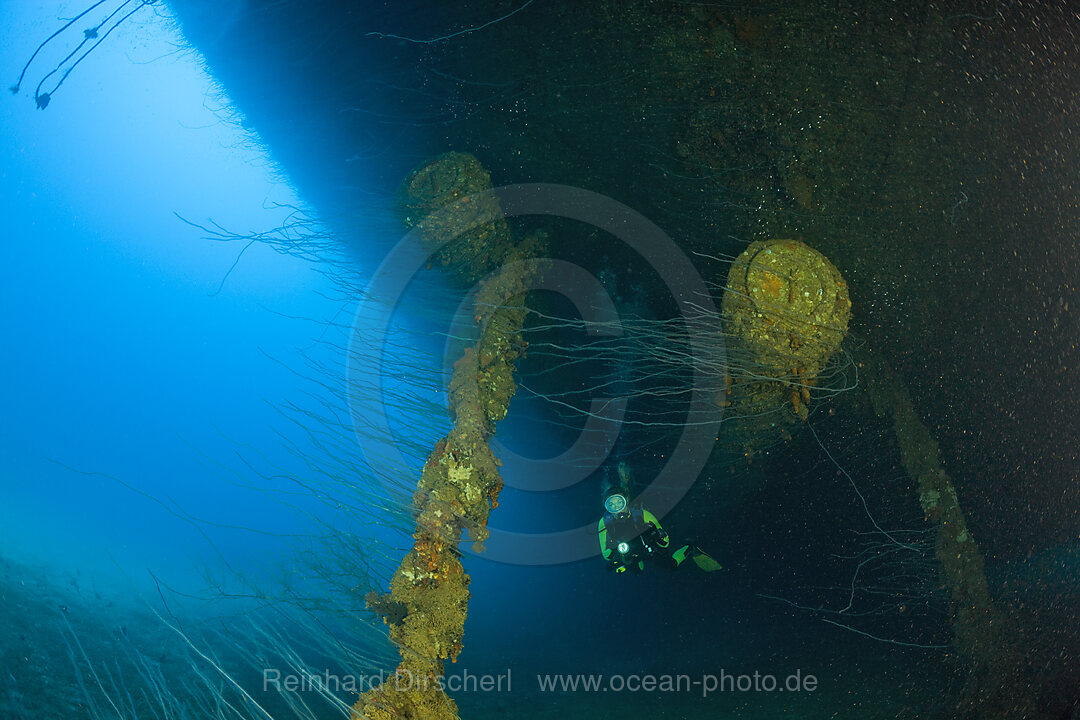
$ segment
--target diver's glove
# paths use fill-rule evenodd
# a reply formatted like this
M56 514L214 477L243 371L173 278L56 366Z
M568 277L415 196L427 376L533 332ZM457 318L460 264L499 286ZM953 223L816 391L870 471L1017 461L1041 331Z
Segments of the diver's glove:
M644 533L641 538L643 547L650 554L654 553L657 549L667 548L669 543L669 535L652 523L649 523L649 530Z

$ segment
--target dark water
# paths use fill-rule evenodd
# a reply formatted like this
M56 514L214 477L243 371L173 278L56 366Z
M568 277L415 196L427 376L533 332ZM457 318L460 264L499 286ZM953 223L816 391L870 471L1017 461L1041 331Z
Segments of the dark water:
M471 591L462 655L446 671L461 717L1074 717L1080 691L1076 616L1080 577L1076 463L1077 261L1076 13L1055 3L753 3L490 1L461 4L175 0L146 7L105 1L47 43L5 105L4 371L0 718L344 718L368 678L393 669L398 654L363 598L386 585L413 539L412 492L428 452L450 427L445 387L472 317L466 287L450 274L410 267L398 295L373 292L402 233L398 187L415 166L449 150L474 153L496 184L548 183L590 190L642 218L599 230L615 211L596 200L591 225L555 211L511 219L514 233L546 232L548 255L579 269L613 300L624 334L600 342L573 323L582 313L551 289L530 295L518 392L493 441L507 487L489 526L534 536L529 552L464 553ZM695 366L680 315L680 293L720 306L732 259L752 241L795 237L826 255L847 281L853 308L849 332L799 420L786 392L760 412L765 425L740 424L731 410L678 486L682 500L661 518L676 545L691 542L720 560L721 572L651 566L640 576L609 572L597 551L566 557L535 549L547 533L596 524L602 488L625 462L640 489L664 471L684 434L703 420L687 402ZM941 452L1010 642L998 665L966 649L902 436L874 406L872 357L889 365ZM4 9L4 69L14 80L37 46L92 3ZM573 462L552 462L579 438L591 399L629 396L624 419ZM762 367L733 346L706 378L710 393L722 392L724 375ZM300 670L346 684L277 692L267 678ZM642 256L622 241L653 222L669 240ZM973 666L999 670L993 694Z

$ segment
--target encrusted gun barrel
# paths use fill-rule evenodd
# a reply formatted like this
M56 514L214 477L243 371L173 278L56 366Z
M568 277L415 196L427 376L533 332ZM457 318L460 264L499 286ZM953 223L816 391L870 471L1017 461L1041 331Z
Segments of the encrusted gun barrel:
M751 243L731 264L722 305L729 354L732 360L722 404L729 407L729 431L747 453L772 443L796 417L806 419L812 389L846 337L851 311L847 286L836 267L818 251L797 240L776 239ZM791 413L777 412L782 407L790 407Z

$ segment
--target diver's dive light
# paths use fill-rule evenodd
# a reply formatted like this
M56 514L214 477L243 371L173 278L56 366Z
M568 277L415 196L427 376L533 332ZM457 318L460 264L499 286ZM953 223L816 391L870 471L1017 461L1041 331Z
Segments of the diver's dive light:
M617 549L619 553L624 554L628 552L630 548L627 542L623 541L618 544Z

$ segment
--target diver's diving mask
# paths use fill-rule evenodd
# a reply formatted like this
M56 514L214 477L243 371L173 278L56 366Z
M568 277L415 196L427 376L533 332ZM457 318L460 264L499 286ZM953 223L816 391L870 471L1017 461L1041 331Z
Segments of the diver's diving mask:
M619 493L615 493L604 499L604 507L606 511L614 515L617 515L625 510L628 504L625 496Z

